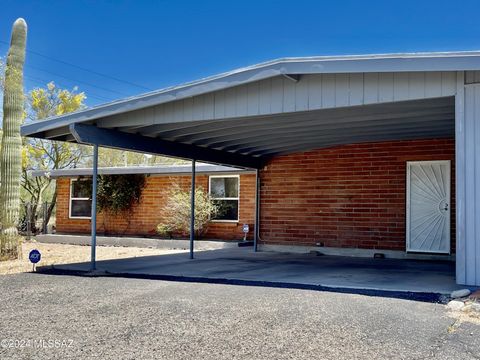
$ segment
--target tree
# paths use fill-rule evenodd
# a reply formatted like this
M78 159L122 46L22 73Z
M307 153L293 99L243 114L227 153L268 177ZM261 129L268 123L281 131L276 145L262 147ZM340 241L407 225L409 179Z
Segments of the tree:
M24 115L23 71L26 48L27 25L23 19L18 18L13 25L11 40L6 63L4 83L2 142L0 152L0 222L1 226L0 241L0 259L7 259L17 258L19 254L19 240L17 228L19 214L22 140L20 134L20 128Z
M145 154L136 152L113 149L105 148L99 148L99 166L103 167L130 166L148 166L172 164L187 164L191 163L181 160L162 156ZM91 162L87 165L91 166Z
M90 147L71 143L28 138L24 140L23 152L22 181L23 192L21 201L31 203L30 221L32 233L36 233L36 216L38 208L45 201L49 201L44 220L48 223L56 203L57 194L55 182L49 177L33 177L29 175L29 170L51 170L76 167L83 162L87 161L91 152ZM39 121L53 116L57 116L76 111L85 107L84 102L86 95L75 88L71 91L59 88L51 81L46 87L33 89L28 95L27 99L28 107L27 116L32 121Z

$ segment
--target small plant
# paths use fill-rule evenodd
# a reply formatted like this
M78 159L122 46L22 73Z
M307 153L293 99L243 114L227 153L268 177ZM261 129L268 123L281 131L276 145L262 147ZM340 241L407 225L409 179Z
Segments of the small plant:
M168 224L161 223L157 225L156 230L157 234L161 236L162 237L172 238L173 237L174 229Z
M168 199L163 209L163 213L165 217L165 221L157 226L157 232L161 235L161 231L169 231L171 234L176 233L183 235L187 235L190 230L191 209L191 196L190 191L184 191L177 183L168 195ZM195 191L195 217L194 228L196 236L202 236L207 230L210 217L216 215L220 208L210 199L208 193L201 187L197 187Z

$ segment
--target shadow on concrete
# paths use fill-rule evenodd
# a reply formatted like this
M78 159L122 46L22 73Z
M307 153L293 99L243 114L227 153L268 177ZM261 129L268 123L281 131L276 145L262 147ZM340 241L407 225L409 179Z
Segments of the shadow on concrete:
M448 261L431 261L363 258L331 256L317 256L313 254L291 254L267 252L253 252L251 248L236 248L196 252L195 259L190 260L187 253L183 253L101 261L97 262L97 272L90 272L90 263L69 264L38 268L39 272L46 274L86 276L107 276L175 281L301 289L388 297L431 302L442 302L450 292L460 288L455 282L455 263Z

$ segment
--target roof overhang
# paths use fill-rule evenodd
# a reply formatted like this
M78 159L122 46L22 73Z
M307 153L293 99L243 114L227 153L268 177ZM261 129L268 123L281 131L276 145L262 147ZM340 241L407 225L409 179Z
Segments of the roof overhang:
M249 168L260 168L270 157L289 152L356 141L399 139L425 135L426 131L432 136L446 136L452 132L453 105L452 97L455 93L458 72L480 70L480 52L448 52L328 57L286 58L260 64L189 83L106 104L82 111L24 125L21 135L126 149ZM311 93L331 92L334 104L328 104L331 96L318 100L314 99L305 105L296 103L289 111L286 96L287 87L296 96L311 97ZM247 108L250 100L248 91L253 84L259 84L256 113ZM274 88L279 82L282 99L279 109L272 109L278 104L274 102ZM270 96L267 110L261 108L265 93L264 84ZM206 101L214 96L212 115L206 113ZM216 107L219 103L217 96L221 96L224 108L219 114ZM376 81L376 90L370 90L371 81ZM201 100L203 108L196 108L196 100ZM227 115L227 106L233 106L234 111ZM318 89L309 87L315 79ZM200 112L197 117L190 115L196 109ZM433 111L419 111L422 106ZM356 99L354 92L362 91ZM316 81L315 75L324 76ZM360 125L359 118L367 121ZM345 125L334 128L336 123ZM353 136L346 136L350 129Z
M147 166L121 167L98 167L98 175L117 175L142 174L164 176L168 176L191 175L192 166L188 164L184 165L169 165ZM35 177L44 177L55 178L68 177L89 176L93 175L93 168L74 168L74 169L40 170L35 170L30 172L29 175ZM245 174L252 173L252 171L217 165L207 164L196 164L196 173L203 175Z

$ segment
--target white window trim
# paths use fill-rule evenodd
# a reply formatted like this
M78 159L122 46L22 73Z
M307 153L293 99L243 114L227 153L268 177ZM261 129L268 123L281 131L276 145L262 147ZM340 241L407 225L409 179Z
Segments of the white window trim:
M210 175L209 178L209 197L214 200L237 200L238 202L238 210L237 219L235 220L222 220L210 219L210 222L219 223L239 223L240 211L240 193L241 189L240 180L240 175ZM211 197L211 179L214 178L237 178L238 180L238 196L236 197L229 197L215 198Z
M92 200L89 198L84 198L86 197L80 198L75 198L71 195L73 195L73 183L76 181L78 181L78 179L72 179L74 178L70 179L70 185L69 204L69 219L91 219L91 216L86 217L84 216L73 216L71 212L72 210L72 201L75 200Z

